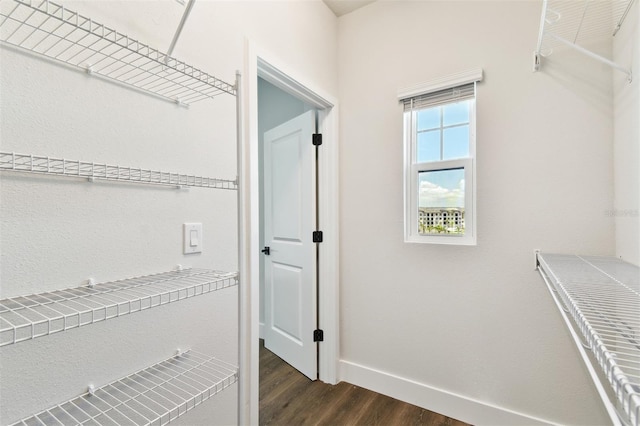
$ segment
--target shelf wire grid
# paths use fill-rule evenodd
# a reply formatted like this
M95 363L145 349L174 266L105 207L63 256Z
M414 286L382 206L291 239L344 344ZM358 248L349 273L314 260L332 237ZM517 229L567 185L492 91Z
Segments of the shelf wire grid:
M623 23L627 12L635 0L547 0L546 4L545 19L541 22L543 34L539 44L538 51L547 56L564 44L556 38L558 37L570 43L586 47L593 43L609 40L615 35Z
M237 190L238 185L236 180L223 179L145 169L66 159L1 151L0 156L0 170L7 171L62 176L74 178L81 178L144 184L170 186L180 188L194 187L233 190Z
M165 425L236 382L238 377L237 367L212 357L192 351L188 351L92 391L43 411L13 424L26 426L39 425L103 425L107 426L128 425Z
M0 4L0 41L16 47L82 69L110 80L115 81L172 101L187 105L225 93L236 95L236 87L115 30L48 0L3 0Z
M551 254L538 254L538 262L542 273L550 280L566 311L572 318L584 339L583 346L590 349L611 386L616 397L618 414L625 423L635 426L640 425L640 268L616 258Z
M238 274L204 269L185 269L131 278L89 286L85 286L4 299L0 300L0 347L37 338L156 307L230 287L238 284Z

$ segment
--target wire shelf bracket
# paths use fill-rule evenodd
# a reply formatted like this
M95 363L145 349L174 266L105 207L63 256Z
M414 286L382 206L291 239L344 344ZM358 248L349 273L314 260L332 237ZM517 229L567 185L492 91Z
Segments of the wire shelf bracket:
M75 398L52 407L15 423L11 426L49 425L166 425L238 381L238 368L216 358L192 351L187 351L152 366L96 389L90 385L86 393Z
M175 187L179 189L193 187L232 190L237 190L238 184L237 179L231 180L168 172L139 168L129 167L51 157L0 151L0 171L30 173L78 178L84 178L91 182L101 180Z
M562 315L608 412L614 425L640 426L640 268L616 258L538 253L537 258L538 269ZM585 351L590 351L596 360L592 362ZM603 386L607 381L610 387L609 393ZM599 365L600 375L593 369Z
M0 300L0 347L18 343L134 313L234 286L238 284L238 274L204 269L179 269L179 270L131 278L99 284L94 284L90 279L88 285L49 292L9 298Z
M98 76L185 106L224 93L236 95L235 86L115 30L48 0L3 0L0 4L0 41L21 50L85 70L90 74Z
M183 29L190 14L194 4L195 4L195 0L188 0L180 22L177 28L169 48L167 52L167 56L165 58L165 63L168 63L168 58L172 55L181 33Z
M633 81L633 74L631 69L623 66L606 57L595 52L586 47L591 43L610 39L617 34L635 0L543 0L539 34L537 45L533 59L533 70L537 72L541 69L543 58L551 55L556 48L563 46L568 47L609 66L625 74L629 83Z

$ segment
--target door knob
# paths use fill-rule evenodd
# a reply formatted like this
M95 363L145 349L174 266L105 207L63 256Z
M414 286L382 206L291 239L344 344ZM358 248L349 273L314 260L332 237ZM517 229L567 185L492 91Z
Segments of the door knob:
M260 251L266 255L270 255L270 247L266 246L263 250Z

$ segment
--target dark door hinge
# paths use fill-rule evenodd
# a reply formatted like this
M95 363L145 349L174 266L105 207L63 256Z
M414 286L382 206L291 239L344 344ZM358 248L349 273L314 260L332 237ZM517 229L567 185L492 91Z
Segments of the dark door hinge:
M313 336L314 342L322 342L324 339L324 335L323 330L319 329L315 330L314 329Z
M323 232L321 231L314 231L312 237L313 244L314 243L322 243L323 241Z
M322 145L322 134L313 134L312 137L312 143L315 147L316 146Z

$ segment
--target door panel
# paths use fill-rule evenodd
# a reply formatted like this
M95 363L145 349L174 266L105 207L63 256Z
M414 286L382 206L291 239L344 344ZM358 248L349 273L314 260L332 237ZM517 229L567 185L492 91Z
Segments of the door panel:
M292 129L291 133L283 135L279 138L271 141L271 159L270 163L271 177L271 189L272 201L271 205L272 233L274 239L300 243L302 242L301 228L302 224L302 208L301 203L304 199L303 188L303 172L300 162L304 153L300 146L303 142L303 137L298 129Z
M303 275L303 271L301 268L272 263L273 279L273 287L271 305L273 309L273 329L283 334L297 343L302 345L302 325L301 321L302 315L300 311L300 300L302 295Z
M315 229L315 152L311 137L315 128L315 111L309 111L265 133L264 138L264 223L265 245L270 247L270 255L265 255L265 346L311 379L317 378L317 344L312 340L316 323L316 247L312 240L312 233Z

